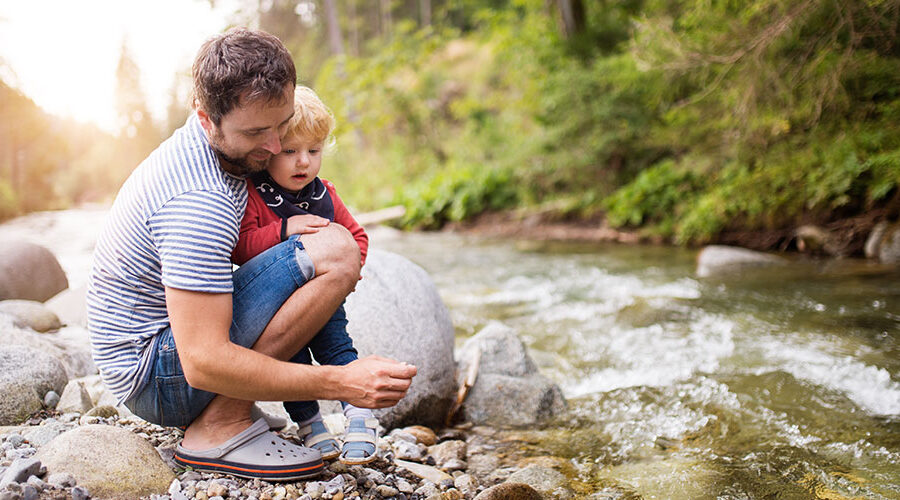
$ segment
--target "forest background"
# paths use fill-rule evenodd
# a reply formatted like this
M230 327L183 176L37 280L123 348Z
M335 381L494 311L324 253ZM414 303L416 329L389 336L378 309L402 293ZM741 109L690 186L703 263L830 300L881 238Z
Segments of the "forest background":
M261 28L280 37L295 57L300 82L316 89L337 117L336 145L325 160L322 175L337 184L344 199L359 211L401 203L407 208L403 226L430 229L492 212L539 215L543 219L635 229L647 237L684 244L737 241L758 247L785 247L795 227L810 223L849 231L856 240L877 220L896 218L900 209L900 0L322 0L253 0L233 13L233 24ZM172 99L165 122L154 122L140 89L140 71L123 43L117 74L116 108L121 118L118 134L46 114L18 90L0 82L0 220L33 211L65 208L89 202L108 202L134 167L187 117L190 105L183 92L186 73L173 76Z

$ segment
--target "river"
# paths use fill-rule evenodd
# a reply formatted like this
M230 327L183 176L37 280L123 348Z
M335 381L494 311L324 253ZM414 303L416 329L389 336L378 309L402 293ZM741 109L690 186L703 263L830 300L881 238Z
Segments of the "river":
M449 233L413 233L372 240L375 244L406 256L430 272L452 316L459 344L494 319L516 329L544 374L560 385L569 402L569 414L543 427L507 434L531 455L559 456L573 464L573 479L603 498L733 499L792 498L900 498L900 271L858 260L794 260L790 266L760 269L709 280L695 277L696 251L668 247L488 240Z
M503 431L492 436L522 457L552 456L564 460L577 495L598 498L721 499L900 498L900 271L859 260L795 260L792 264L711 279L695 277L696 251L670 247L535 242L476 238L450 233L401 233L385 229L372 232L372 246L403 254L430 272L452 316L459 345L490 321L498 320L513 328L526 344L542 372L561 386L570 406L564 416L540 428ZM0 237L30 240L47 246L59 257L73 288L85 285L91 250L106 212L101 208L36 214L0 225Z

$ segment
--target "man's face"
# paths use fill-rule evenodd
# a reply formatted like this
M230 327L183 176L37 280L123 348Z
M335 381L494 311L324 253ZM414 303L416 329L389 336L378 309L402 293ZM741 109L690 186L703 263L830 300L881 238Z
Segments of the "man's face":
M285 87L284 97L280 102L266 101L243 102L223 117L217 127L202 110L198 111L202 126L206 131L212 147L220 158L223 170L234 175L245 176L265 169L271 157L281 151L281 140L287 128L289 121L293 114L293 86L289 85Z

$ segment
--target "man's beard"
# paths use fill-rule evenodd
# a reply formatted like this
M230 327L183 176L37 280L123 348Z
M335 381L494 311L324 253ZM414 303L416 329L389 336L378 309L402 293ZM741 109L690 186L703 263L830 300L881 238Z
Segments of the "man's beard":
M254 161L246 157L234 157L227 154L219 145L223 137L221 132L217 131L210 140L210 145L213 150L228 166L223 165L223 169L227 172L233 175L244 177L248 176L253 173L261 171L266 169L268 165L268 160L258 161Z

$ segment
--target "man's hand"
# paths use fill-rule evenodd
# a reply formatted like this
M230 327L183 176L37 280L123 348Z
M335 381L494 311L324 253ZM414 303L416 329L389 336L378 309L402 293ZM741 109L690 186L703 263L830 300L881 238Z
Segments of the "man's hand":
M310 214L305 214L303 215L295 215L288 218L286 231L286 235L317 233L320 229L329 225L330 221L326 218Z
M394 406L405 396L413 378L418 371L415 366L378 356L372 355L352 362L344 367L344 385L347 395L343 400L355 406L366 408L384 408Z

